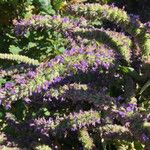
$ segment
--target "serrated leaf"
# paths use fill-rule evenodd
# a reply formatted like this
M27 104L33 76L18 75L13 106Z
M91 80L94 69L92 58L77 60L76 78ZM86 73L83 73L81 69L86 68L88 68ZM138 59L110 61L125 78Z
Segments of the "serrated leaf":
M18 53L22 51L23 50L18 47L19 46L10 45L9 50L12 54L20 54Z

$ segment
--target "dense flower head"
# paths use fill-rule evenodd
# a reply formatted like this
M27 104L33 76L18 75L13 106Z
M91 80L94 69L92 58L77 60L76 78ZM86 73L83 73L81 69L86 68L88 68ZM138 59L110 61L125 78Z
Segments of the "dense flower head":
M56 57L49 62L45 64L41 64L41 66L35 71L30 71L25 75L16 75L14 78L14 82L15 80L14 86L16 90L16 94L12 96L12 97L14 101L18 96L23 98L25 96L31 96L33 91L35 91L39 93L43 90L47 90L49 86L55 83L59 82L65 77L71 74L71 73L75 74L79 71L84 72L89 72L87 71L91 69L90 68L95 71L99 68L105 69L108 70L114 60L113 52L111 51L106 52L104 47L97 49L96 48L98 47L93 46L95 47L86 47L81 50L81 48L71 48L73 49L67 51L62 55ZM21 93L20 94L21 90L18 90L18 88L23 89ZM8 87L9 83L6 83L6 87ZM9 98L10 100L11 96L7 96L8 100ZM28 91L24 92L22 92L26 89ZM9 95L9 89L7 94L8 95ZM38 79L41 78L40 80Z
M124 30L132 36L137 38L138 44L142 51L143 59L149 60L150 53L149 48L150 50L149 42L150 44L150 35L145 32L146 30L145 26L139 21L137 16L130 15L130 17L125 11L120 9L116 7L105 5L96 4L92 4L88 3L89 4L83 4L70 6L67 11L71 13L76 16L83 16L90 20L93 20L97 18L104 18L112 22L114 22L120 26L124 28ZM143 37L144 35L145 39L143 39Z
M20 20L15 20L13 21L14 27L15 25L14 32L18 35L22 35L28 30L35 30L42 29L40 30L47 29L53 29L57 30L64 31L74 28L77 28L81 26L86 26L86 21L85 19L81 17L81 19L75 21L71 20L70 19L66 17L62 18L58 15L59 16L45 16L37 15L33 15L32 17L28 19L24 19L19 21Z

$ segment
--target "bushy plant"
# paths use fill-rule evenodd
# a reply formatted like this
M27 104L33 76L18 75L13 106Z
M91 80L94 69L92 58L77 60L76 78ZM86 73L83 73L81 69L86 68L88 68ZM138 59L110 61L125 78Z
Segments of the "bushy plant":
M25 38L29 34L28 39L31 33L32 46L38 48L38 42L34 45L36 38L34 34L41 34L41 36L49 34L49 31L61 33L61 39L65 38L66 43L59 44L67 48L62 54L53 52L55 57L53 59L41 62L38 66L20 64L6 69L2 69L0 73L3 80L1 82L0 95L2 126L2 131L9 135L13 136L14 142L21 143L29 148L43 149L75 149L83 149L87 150L98 149L134 149L138 150L141 149L149 150L150 144L150 107L149 98L150 78L149 74L150 66L150 35L147 31L147 27L132 15L128 15L125 11L113 6L94 4L75 4L67 7L65 12L81 19L70 19L66 17L56 16L34 16L28 19L14 22L14 30L20 38ZM107 20L119 26L113 25L109 30L104 28L100 29L92 25L90 22L96 19L100 21ZM24 46L25 53L27 51L26 46ZM19 60L15 55L15 60ZM44 51L48 49L47 45Z

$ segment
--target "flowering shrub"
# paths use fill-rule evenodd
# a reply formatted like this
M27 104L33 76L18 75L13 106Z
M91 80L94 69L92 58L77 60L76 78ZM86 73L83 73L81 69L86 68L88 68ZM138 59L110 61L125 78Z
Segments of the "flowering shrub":
M149 101L150 97L149 93L150 79L149 73L150 65L150 35L147 31L147 26L142 23L133 15L129 15L124 11L116 7L112 6L96 4L75 4L67 7L66 12L76 17L71 19L67 17L55 16L45 16L35 15L30 18L19 21L14 21L14 31L20 38L35 30L39 33L50 31L60 32L66 49L54 55L55 57L49 60L38 62L34 60L27 61L27 59L17 58L19 56L13 55L14 60L23 62L15 66L5 69L1 69L0 73L2 80L0 91L2 130L7 137L11 136L13 141L24 147L28 145L27 149L83 149L87 150L100 149L142 149L149 150L150 146L150 105ZM96 19L103 21L107 20L116 24L109 29L99 28L92 25L90 21ZM38 48L38 43L33 46ZM5 55L10 60L12 57ZM15 145L12 141L11 148Z

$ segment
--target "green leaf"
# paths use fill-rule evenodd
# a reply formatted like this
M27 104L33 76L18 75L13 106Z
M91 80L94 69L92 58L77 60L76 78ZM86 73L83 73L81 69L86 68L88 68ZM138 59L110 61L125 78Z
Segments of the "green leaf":
M16 117L17 120L23 120L26 114L25 111L27 111L25 105L22 100L20 100L16 101L13 105L13 106L11 110L12 114Z
M134 145L135 149L138 150L143 150L144 146L144 144L143 146L140 142L136 141L135 140Z
M61 0L54 0L53 5L55 9L55 10L59 10L61 8L62 4L63 1Z
M138 79L136 80L140 79L140 77L138 73L133 69L135 68L123 66L119 66L118 70L119 68L119 72L120 71L124 74L125 74L129 75L135 79Z
M28 45L28 47L29 49L37 46L37 44L33 42L29 42Z
M6 33L6 37L7 36L12 39L14 39L16 38L8 33Z
M18 53L22 51L23 50L18 47L19 46L10 45L9 50L12 54L20 54Z
M50 5L51 5L50 0L38 0L41 6L42 7L46 7Z
M30 31L27 31L24 36L24 37L29 38L30 34L31 35Z
M62 46L60 49L59 47L59 52L63 53L65 50L64 46L63 48Z
M49 14L54 15L55 13L55 11L54 11L50 2L50 0L37 0L37 4L38 3L42 14Z
M149 79L141 89L140 94L142 94L150 85L150 81Z
M121 72L126 74L135 70L134 69L134 68L122 66L119 66L119 70L123 71Z
M7 81L6 80L6 79L0 78L0 86Z
M45 116L50 116L50 112L49 111L45 111L47 112L44 112Z
M3 112L0 112L0 118L3 118L4 114Z

